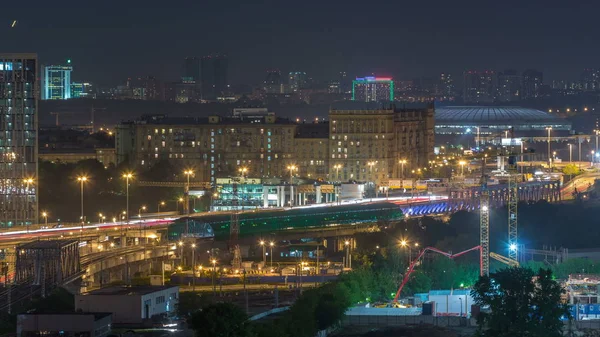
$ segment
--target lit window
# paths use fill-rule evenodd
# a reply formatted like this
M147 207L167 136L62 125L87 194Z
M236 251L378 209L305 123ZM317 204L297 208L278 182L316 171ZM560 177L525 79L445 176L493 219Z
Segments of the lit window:
M159 133L158 129L155 129L155 134L158 134Z
M150 136L149 134L147 137L147 140L151 140L152 138L151 134Z
M158 154L156 152L155 154L155 158L158 158Z
M164 141L162 141L162 147L165 147L166 146L166 142Z

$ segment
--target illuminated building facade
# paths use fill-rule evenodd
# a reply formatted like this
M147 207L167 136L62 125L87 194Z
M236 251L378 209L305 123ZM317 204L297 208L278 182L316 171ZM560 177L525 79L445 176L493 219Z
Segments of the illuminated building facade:
M0 54L0 221L0 227L4 228L37 223L37 206L38 200L37 185L38 153L37 128L37 101L38 97L37 76L37 54Z
M394 101L394 82L391 78L373 77L365 77L363 78L357 78L353 81L352 92L352 101L372 102Z
M42 99L47 100L63 100L71 98L71 73L73 69L70 63L71 63L69 59L66 66L56 66L52 65L43 67L42 88Z
M434 131L434 111L432 107L423 109L398 109L388 103L386 107L376 103L348 102L353 108L335 106L329 113L330 122L310 123L293 122L284 118L279 118L264 109L238 109L229 117L211 116L207 118L175 118L163 116L147 116L138 121L124 123L117 126L116 144L118 163L126 161L135 166L147 168L162 160L168 160L173 166L181 168L194 167L196 181L215 183L217 178L229 177L239 174L238 169L245 166L248 170L248 176L265 179L277 178L287 182L290 178L290 172L295 177L318 180L344 182L352 181L381 183L388 179L402 177L401 166L405 169L404 173L408 176L411 168L425 167L433 157ZM403 166L399 160L406 160Z
M434 133L434 107L423 109L397 109L394 105L363 107L342 106L330 109L329 140L329 176L332 181L364 181L379 184L390 178L401 178L403 174L400 161L406 160L404 175L412 168L425 167L433 157Z
M93 88L91 83L83 82L85 83L74 82L72 83L71 84L71 98L94 98Z

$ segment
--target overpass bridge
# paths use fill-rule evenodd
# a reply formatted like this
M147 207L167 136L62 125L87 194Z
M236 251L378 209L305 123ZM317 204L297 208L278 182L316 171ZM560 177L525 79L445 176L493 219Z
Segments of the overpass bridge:
M162 270L158 265L174 257L173 245L143 244L119 248L106 249L81 255L80 241L72 239L65 240L54 240L36 241L25 243L16 247L12 255L14 262L14 268L5 268L2 279L4 287L0 291L0 310L8 310L17 303L31 299L35 294L43 297L53 289L60 286L74 287L76 292L89 290L116 281L127 283L131 282L131 275L138 273L150 274L154 270Z

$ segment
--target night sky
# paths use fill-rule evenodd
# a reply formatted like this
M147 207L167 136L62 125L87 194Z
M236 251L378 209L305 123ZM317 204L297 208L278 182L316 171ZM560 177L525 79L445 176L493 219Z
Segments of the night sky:
M544 71L546 79L577 79L583 67L600 67L600 25L597 18L600 6L597 1L522 0L518 1L458 1L436 0L408 1L346 0L262 1L242 0L202 1L110 0L104 1L31 0L27 1L3 1L0 7L1 52L37 52L43 64L59 63L70 58L75 68L74 79L115 86L127 77L153 75L162 79L175 80L180 76L182 59L187 56L200 56L213 52L227 53L230 59L230 83L256 84L263 80L265 71L274 68L287 72L293 70L305 71L319 81L334 77L339 71L347 71L349 75L377 74L393 76L398 79L409 79L420 76L432 76L445 71L458 76L466 69L536 68ZM15 28L10 27L13 20L19 20Z

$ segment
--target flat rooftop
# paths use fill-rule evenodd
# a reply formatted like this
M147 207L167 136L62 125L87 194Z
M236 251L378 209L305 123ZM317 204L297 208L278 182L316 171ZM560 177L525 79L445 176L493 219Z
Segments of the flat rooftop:
M77 244L79 240L38 240L40 241L35 241L23 244L17 247L18 250L27 249L56 249L64 247L73 244Z
M85 293L84 295L117 295L121 296L125 295L129 296L144 295L159 291L165 290L167 289L178 288L178 286L112 286L110 287L102 288Z
M56 315L65 316L86 316L93 315L96 321L97 320L107 317L112 316L112 313L100 312L75 312L77 311L69 312L62 312L42 311L40 312L35 312L18 314L18 316L41 316L39 315L50 316Z

